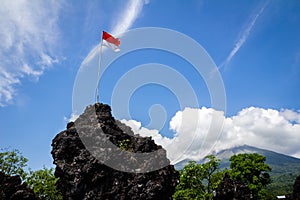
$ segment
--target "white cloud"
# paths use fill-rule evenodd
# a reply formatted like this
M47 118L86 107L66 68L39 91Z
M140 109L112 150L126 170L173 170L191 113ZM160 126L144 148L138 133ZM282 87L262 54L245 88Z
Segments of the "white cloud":
M289 119L287 119L285 114L286 110L284 112L271 109L265 109L259 108L252 107L241 110L238 115L227 119L231 121L229 123L225 123L225 127L223 132L222 137L217 146L222 146L222 143L227 144L227 147L238 146L236 145L246 144L275 151L284 153L290 155L296 154L300 152L298 141L300 141L300 123L295 123ZM300 113L294 113L299 117L300 117Z
M247 40L257 20L263 12L265 8L267 5L267 3L266 2L254 16L251 21L247 24L245 29L243 30L241 35L238 39L234 46L234 47L231 51L228 56L225 60L220 66L219 68L221 68L227 65L232 59L235 55L237 53Z
M219 137L219 132L213 132L214 128L210 125L214 124L217 127L223 124L224 116L223 112L214 110L214 109L202 107L201 109L190 108L186 108L182 111L178 111L175 115L170 122L170 129L176 132L175 133L174 138L170 139L171 138L162 137L157 130L150 130L141 126L140 122L122 120L120 121L131 127L135 133L139 134L143 136L150 136L154 139L156 143L162 145L167 151L167 155L173 164L184 159L189 159L198 160L202 158L208 154L213 146L211 141L209 141ZM213 119L218 125L211 123Z
M300 111L296 112L292 110L286 109L282 109L280 112L285 119L291 122L294 122L299 124L300 122L300 117L299 113Z
M171 145L169 144L173 141L171 139L164 137L159 134L158 130L152 129L148 129L141 126L141 123L134 120L126 120L122 119L124 120L119 120L123 123L132 128L132 130L135 134L139 134L141 136L145 137L149 137L151 136L155 141L158 145L166 146Z
M282 110L267 109L252 107L246 108L240 111L237 115L230 117L225 117L223 112L208 108L203 107L199 109L186 108L182 111L178 111L170 122L170 129L176 132L173 139L162 137L157 130L150 130L142 127L140 122L123 120L121 121L131 127L135 133L145 136L152 136L156 143L162 145L167 151L168 158L174 163L184 159L199 160L209 153L216 152L229 148L246 144L248 145L283 153L288 155L300 157L300 150L299 146L300 136L300 124L298 120L300 119L300 111L296 112L288 109ZM210 130L212 120L215 121L214 125L224 125L220 135L212 129Z
M117 22L111 26L113 27L111 31L109 31L112 35L116 35L119 37L131 27L140 14L144 5L149 4L150 0L130 0L126 5L123 12L118 15L116 19L113 20ZM98 45L97 45L90 51L87 57L83 60L82 65L87 65L87 63L91 62L94 57L96 56L99 51L100 46ZM78 115L74 113L70 115L72 116L76 116ZM68 118L64 119L68 121Z
M66 123L70 122L74 122L79 116L80 115L74 114L72 113L70 117L68 117L64 116L64 120Z
M34 69L29 67L28 64L24 64L20 69L20 70L22 73L23 74L30 76L37 77L37 78L43 74L43 71L41 70L37 71L39 70L34 70Z
M117 23L115 24L113 24L112 34L121 34L129 29L137 18L141 12L144 4L148 4L149 2L150 1L138 0L130 0L127 4L125 9L123 13L118 16Z
M117 16L117 19L113 20L117 23L112 24L113 29L109 32L113 35L117 35L119 37L131 27L140 14L144 5L149 3L149 0L130 0L126 5L124 11ZM83 64L89 63L96 55L99 50L99 45L98 45L91 50L89 54L85 59L83 62Z
M44 71L58 61L56 51L56 46L60 32L57 23L59 17L59 13L61 9L62 1L37 1L33 2L28 0L22 0L16 1L5 0L1 1L0 14L1 15L0 22L0 72L1 70L0 79L0 106L3 106L12 101L16 93L15 85L21 84L22 78L33 77L35 81L42 75Z
M14 92L15 94L15 88L14 90L13 85L21 83L19 82L21 81L17 78L15 76L4 69L0 71L0 107L5 106L5 102L9 102L13 97Z

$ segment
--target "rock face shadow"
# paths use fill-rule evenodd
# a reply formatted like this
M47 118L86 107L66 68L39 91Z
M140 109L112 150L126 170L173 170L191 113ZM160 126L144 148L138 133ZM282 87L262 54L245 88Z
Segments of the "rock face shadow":
M12 176L8 175L6 175L2 172L0 170L0 199L3 200L29 200L39 200L39 198L34 194L33 190L30 189L24 181L22 184L22 181L19 175Z
M158 199L162 200L171 198L179 181L179 174L170 163L166 156L165 150L160 146L155 144L151 137L142 137L133 134L131 128L114 119L111 113L111 109L108 105L97 103L94 105L88 106L83 113L75 122L71 122L67 125L67 129L59 133L52 141L52 154L56 167L55 176L59 178L57 185L64 199L147 199Z

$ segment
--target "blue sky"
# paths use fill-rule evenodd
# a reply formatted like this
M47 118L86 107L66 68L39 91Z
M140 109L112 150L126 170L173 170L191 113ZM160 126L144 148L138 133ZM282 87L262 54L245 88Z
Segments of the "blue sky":
M1 1L0 38L0 148L11 147L19 149L29 160L29 166L34 169L40 168L44 165L51 166L51 141L58 132L62 131L73 114L72 101L74 83L84 61L101 40L101 31L105 30L121 37L121 50L126 38L122 38L122 33L135 28L156 27L170 29L186 35L200 44L212 58L219 70L226 92L226 110L219 110L211 106L211 98L205 82L186 61L170 53L152 49L145 49L127 54L119 58L103 75L100 88L102 101L111 105L112 91L117 81L125 74L136 66L149 63L160 63L176 70L188 80L196 93L199 103L198 109L192 105L180 108L176 96L166 88L156 84L142 86L132 95L128 106L131 115L131 119L125 118L124 122L130 124L137 133L151 135L162 145L174 143L174 138L189 138L189 128L205 130L206 123L195 125L192 121L195 115L202 119L209 119L214 113L223 119L223 129L219 140L214 142L216 151L238 145L246 144L268 149L299 157L300 151L298 144L300 140L300 27L300 2L296 0L285 1L281 0L267 1L233 0L227 1L207 0L175 1L171 0L123 1L119 0L109 1ZM211 142L205 132L196 139L191 148L183 153L183 158L198 159L210 150L203 141ZM148 114L151 105L155 117L164 119L163 127L159 120L153 124ZM170 146L173 157L179 153L186 143L176 144L176 150ZM112 107L116 118L123 119L126 115ZM174 82L174 87L180 88L180 83ZM181 119L183 115L189 116L187 121ZM162 136L157 135L160 130Z

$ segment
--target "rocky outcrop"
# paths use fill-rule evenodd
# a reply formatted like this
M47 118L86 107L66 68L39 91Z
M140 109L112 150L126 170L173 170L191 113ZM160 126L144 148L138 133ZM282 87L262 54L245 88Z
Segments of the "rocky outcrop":
M130 128L126 126L112 117L110 106L98 103L94 105L87 107L83 114L74 122L69 123L66 130L59 133L52 141L52 154L56 167L55 176L59 178L57 185L62 194L64 199L133 199L160 199L158 200L170 199L179 180L179 175L166 157L166 152L162 147L155 144L151 137L141 137L133 134Z
M33 191L27 187L26 183L22 183L21 180L20 176L13 176L5 175L4 173L0 172L0 200L38 200Z

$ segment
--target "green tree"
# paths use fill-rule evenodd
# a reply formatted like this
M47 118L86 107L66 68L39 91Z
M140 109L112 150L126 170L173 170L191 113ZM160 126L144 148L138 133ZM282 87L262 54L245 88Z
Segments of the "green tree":
M194 161L190 161L183 169L179 171L180 173L180 181L173 196L174 199L212 199L213 195L212 193L213 189L217 188L223 178L223 172L218 172L219 162L221 161L211 154L205 158L209 161L202 164L198 164Z
M219 181L218 178L220 176L214 175L216 176L212 176L217 173L216 172L218 169L220 162L219 158L218 160L214 155L210 155L205 157L207 158L205 159L209 159L209 161L203 164L202 165L204 172L204 177L203 177L207 184L206 191L207 193L212 194L212 189L216 189L214 188L218 186L215 183ZM222 180L221 178L220 180Z
M56 183L58 179L54 175L54 169L52 168L48 169L44 167L43 169L35 171L30 171L29 175L27 176L26 181L28 184L39 197L42 200L61 200L62 198L61 194L60 193L57 189L56 187Z
M0 171L8 175L20 175L21 179L24 180L27 175L27 174L24 169L27 165L28 159L22 156L21 152L19 150L15 149L10 150L8 149L1 149L0 156Z
M173 196L173 200L182 199L193 199L198 200L196 199L201 199L203 194L204 194L205 188L203 182L202 184L203 174L204 176L203 170L201 165L199 165L194 161L189 161L189 162L183 169L179 171L180 175L180 179L179 183L176 188L176 190Z
M29 174L24 170L27 165L28 159L24 157L20 151L16 149L1 149L0 156L0 171L8 175L19 175L23 181L27 182L28 187L32 188L37 195L43 200L58 200L62 199L61 195L57 190L55 185L57 181L57 178L55 178L52 167L51 169L44 168L40 170L34 171L29 170Z
M212 175L211 180L211 186L212 190L215 190L215 192L223 180L224 177L226 172L228 172L228 170L226 169L222 169L224 170L219 171L221 170L217 170L217 172Z
M231 162L230 167L231 168L230 173L231 177L235 180L238 180L242 182L248 186L251 192L254 199L262 199L266 196L266 192L265 187L267 185L271 182L270 176L267 172L271 171L271 167L265 163L266 159L265 157L259 154L255 153L251 154L243 154L233 155L230 159Z

